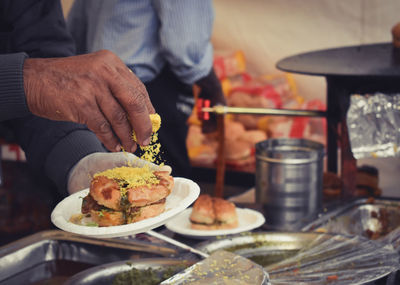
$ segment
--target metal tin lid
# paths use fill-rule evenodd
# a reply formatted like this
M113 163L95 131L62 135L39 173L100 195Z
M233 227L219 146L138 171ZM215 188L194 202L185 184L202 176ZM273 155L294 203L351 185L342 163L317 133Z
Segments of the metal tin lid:
M310 140L304 139L280 138L276 139L268 139L256 144L256 158L259 160L271 163L292 164L305 164L322 160L324 153L324 146L321 144Z

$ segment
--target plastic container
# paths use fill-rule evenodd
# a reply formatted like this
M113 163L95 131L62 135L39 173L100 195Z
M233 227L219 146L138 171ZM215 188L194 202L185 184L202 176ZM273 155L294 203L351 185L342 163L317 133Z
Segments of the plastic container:
M278 138L276 139L269 139L256 144L256 201L263 204L265 212L266 224L270 229L285 230L297 230L312 218L316 218L322 207L322 187L324 146L319 143L304 139Z

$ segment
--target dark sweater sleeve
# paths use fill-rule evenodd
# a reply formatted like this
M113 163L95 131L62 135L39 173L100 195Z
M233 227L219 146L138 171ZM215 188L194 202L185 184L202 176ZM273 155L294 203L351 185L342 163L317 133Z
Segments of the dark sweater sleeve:
M30 113L26 103L23 81L23 63L27 55L24 53L15 53L17 54L0 55L0 121L2 121L27 115Z
M26 57L55 57L70 56L75 53L74 43L66 28L59 0L0 0L0 124L14 135L13 140L21 146L25 153L32 170L36 172L41 177L45 176L55 183L62 195L67 195L67 182L70 169L82 158L90 153L107 151L95 135L86 126L70 122L53 121L38 117L30 114L26 102L23 83L23 64Z
M4 17L9 31L4 36L3 40L8 43L0 46L4 46L2 53L26 52L31 57L57 57L70 56L75 54L75 44L71 36L66 27L61 5L59 0L3 0L6 4L1 4L7 11Z
M29 116L5 122L13 131L17 141L25 152L28 162L33 170L40 174L45 174L48 178L54 182L62 195L67 195L67 183L69 172L74 165L82 158L90 153L99 152L108 152L98 139L94 133L87 129L85 125L78 124L69 122L53 121L31 115Z
M44 164L44 172L56 185L62 196L67 196L68 192L67 188L69 173L75 164L81 159L89 154L97 152L108 152L103 146L94 133L86 129L79 129L65 134L65 136L56 143L48 154Z
M72 38L67 29L60 2L55 0L2 0L0 3L0 121L21 117L29 114L29 110L26 103L23 81L23 64L26 57L61 57L74 55L75 51L75 45Z

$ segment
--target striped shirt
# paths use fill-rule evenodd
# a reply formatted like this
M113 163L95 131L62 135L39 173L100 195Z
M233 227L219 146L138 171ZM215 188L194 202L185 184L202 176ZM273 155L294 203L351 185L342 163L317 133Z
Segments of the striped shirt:
M144 83L154 79L167 63L181 81L188 84L192 84L208 74L212 68L213 52L210 40L214 18L214 12L211 0L76 0L69 13L67 23L69 29L76 41L78 53L85 53L105 49L111 50L119 56Z

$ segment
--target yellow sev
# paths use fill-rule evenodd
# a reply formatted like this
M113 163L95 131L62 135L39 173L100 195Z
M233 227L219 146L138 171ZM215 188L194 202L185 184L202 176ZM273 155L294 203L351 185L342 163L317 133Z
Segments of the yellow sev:
M94 177L100 176L104 176L117 182L121 186L120 191L125 192L127 188L131 188L148 185L154 185L159 183L159 179L155 176L153 172L148 166L140 167L133 167L129 162L127 166L117 167L100 172L95 174ZM157 156L160 151L160 143L156 143L158 140L158 136L157 132L161 125L161 117L157 114L150 114L150 118L152 125L152 130L151 143L147 146L139 146L144 152L140 158L151 162L155 161ZM132 133L132 138L136 143L136 135L134 131Z
M161 124L161 116L160 118L159 114L155 113L156 114L149 114L152 126L152 133L156 133L160 128ZM132 134L132 138L136 143L137 141L137 139L135 131L133 131Z
M118 167L106 170L95 174L94 177L100 176L104 176L108 178L113 180L118 181L118 183L124 184L124 188L132 188L140 186L159 184L159 180L154 174L154 173L150 168L146 166L142 167L135 167L121 166L123 167Z
M140 158L150 162L156 162L157 157L160 152L161 144L157 142L158 140L158 135L157 133L161 126L161 117L156 113L154 114L150 114L150 118L152 125L152 132L150 144L146 146L139 146L143 153L140 157ZM137 140L135 132L133 130L132 135L132 139L136 142ZM164 164L160 161L157 163L161 165Z

